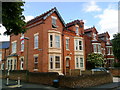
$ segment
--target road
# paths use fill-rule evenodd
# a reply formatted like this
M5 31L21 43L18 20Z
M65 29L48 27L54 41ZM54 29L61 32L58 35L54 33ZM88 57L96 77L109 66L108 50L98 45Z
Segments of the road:
M15 88L17 86L14 84L17 84L17 82L13 80L9 80L11 81L9 82L12 86L13 87L9 86L6 86L6 79L0 79L0 88L4 88L1 90L11 90L11 88L13 88L16 90L20 90L18 89L22 90L20 89L24 90L29 89L27 90L31 89L36 90L36 89L43 90L58 90L62 88L56 88L51 86L45 85L35 84L29 83L21 82L22 87L20 88ZM87 89L91 90L94 90L99 89L104 90L108 89L113 90L120 90L120 78L113 77L113 83L106 84L102 85L89 88L86 89L89 90ZM84 88L82 89L84 90ZM81 88L80 90L82 90Z

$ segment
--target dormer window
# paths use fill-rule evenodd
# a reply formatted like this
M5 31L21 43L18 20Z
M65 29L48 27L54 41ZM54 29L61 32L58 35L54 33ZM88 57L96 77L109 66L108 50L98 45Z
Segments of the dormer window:
M79 27L76 27L76 35L79 35Z
M52 16L52 28L57 28L56 22L57 18L58 17Z

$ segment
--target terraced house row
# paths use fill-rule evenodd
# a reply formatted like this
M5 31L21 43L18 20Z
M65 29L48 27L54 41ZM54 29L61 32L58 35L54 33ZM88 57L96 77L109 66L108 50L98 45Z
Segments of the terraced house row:
M61 74L66 74L67 70L72 69L77 69L86 70L87 55L93 52L96 53L101 53L104 55L106 64L110 67L111 67L113 62L114 62L114 57L112 51L112 46L110 42L110 37L108 33L108 32L100 34L98 34L98 32L95 27L92 27L88 29L84 29L84 22L81 20L75 20L66 24L65 23L60 14L56 8L52 8L52 9L37 17L27 22L26 28L28 28L27 32L26 33L17 35L18 36L12 35L10 36L10 40L9 55L5 57L7 58L3 60L2 61L2 66L1 64L2 69L17 70L28 70L31 72L57 72Z

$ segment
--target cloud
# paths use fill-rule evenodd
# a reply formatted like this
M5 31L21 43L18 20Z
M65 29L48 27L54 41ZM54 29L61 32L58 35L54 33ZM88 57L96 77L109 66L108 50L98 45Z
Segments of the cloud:
M104 10L102 14L95 16L95 17L100 19L99 23L98 21L98 25L100 28L99 32L100 31L102 33L106 31L108 31L111 37L111 40L113 38L113 34L116 34L118 31L118 10L111 8L113 7L108 7L108 8Z
M0 37L0 41L9 41L10 39L10 37L2 34L6 31L6 28L0 24L1 28L0 26L0 33L1 33Z
M34 16L25 16L25 22L26 22L34 18Z
M97 5L95 1L90 1L92 2L87 2L89 3L85 4L83 10L86 12L90 12L101 11L102 9Z

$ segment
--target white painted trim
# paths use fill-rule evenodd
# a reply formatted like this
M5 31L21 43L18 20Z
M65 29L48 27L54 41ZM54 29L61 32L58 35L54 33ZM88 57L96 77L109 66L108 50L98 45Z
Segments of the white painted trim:
M50 17L56 19L58 18L54 16L53 16Z
M70 61L71 59L71 57L70 56L66 56L65 59L65 61L68 57Z
M35 33L34 36L40 35L39 34L39 33Z

